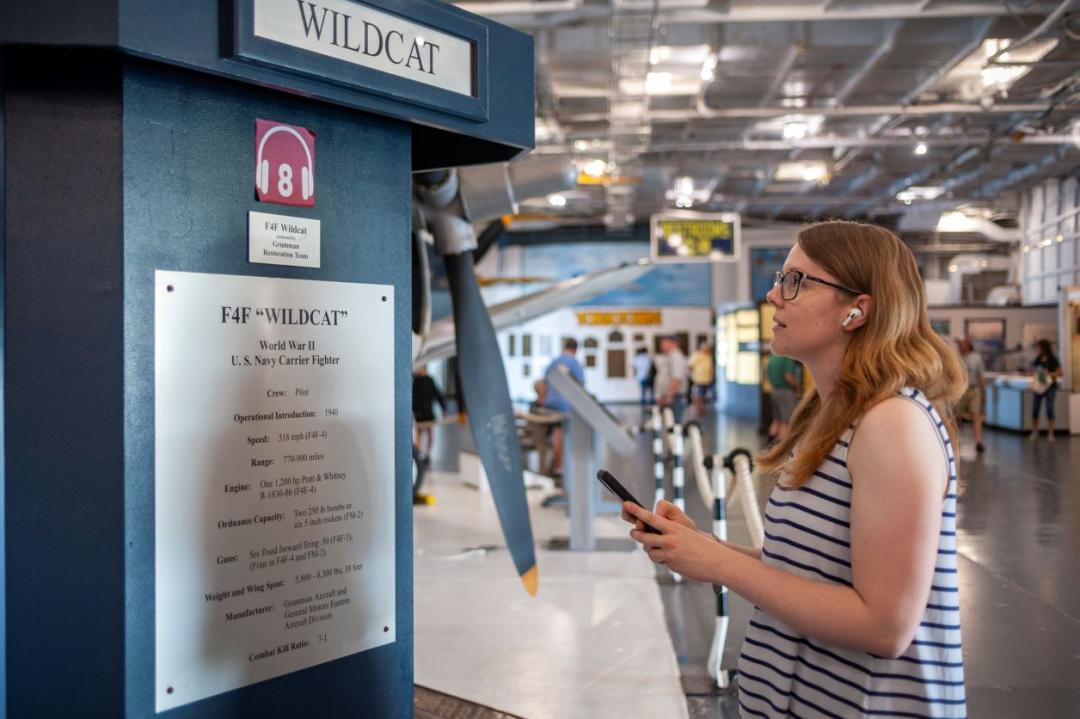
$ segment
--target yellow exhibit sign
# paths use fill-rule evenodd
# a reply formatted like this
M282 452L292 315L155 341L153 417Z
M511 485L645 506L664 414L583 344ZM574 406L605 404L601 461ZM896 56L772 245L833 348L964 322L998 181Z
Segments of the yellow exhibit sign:
M736 213L705 213L686 211L672 211L653 215L651 222L651 257L654 262L732 261L738 259L740 232L740 216Z
M661 324L662 315L661 311L608 311L600 312L580 311L576 313L579 325L657 325Z

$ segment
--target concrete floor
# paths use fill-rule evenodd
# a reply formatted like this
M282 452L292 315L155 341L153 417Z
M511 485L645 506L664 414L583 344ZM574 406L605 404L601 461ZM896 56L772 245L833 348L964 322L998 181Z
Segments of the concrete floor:
M643 553L634 551L620 520L612 517L597 518L595 535L614 551L578 552L545 549L548 540L567 537L568 522L564 507L541 508L542 492L529 491L533 535L537 545L539 592L531 598L518 578L502 540L491 495L464 485L455 473L434 472L425 489L437 498L436 504L415 509L415 683L528 719L594 718L607 716L688 717L679 677L679 669L664 622L664 609L651 564Z
M451 599L468 575L459 561L451 574L424 557L435 546L446 552L466 540L499 545L498 533L480 502L451 497L462 490L454 474L439 474L438 503L466 500L444 515L449 522L486 530L475 537L447 535L418 507L416 588L417 683L452 694L475 679L477 666L458 652L473 620L507 649L472 699L532 719L550 717L689 716L694 718L738 716L734 697L718 695L704 667L712 635L715 602L711 588L690 583L675 584L636 554L540 552L541 587L554 585L562 595L546 615L529 604L523 613L515 594L522 594L504 552L488 553L498 563L474 570L487 595L506 597L483 604L492 614L481 618L455 608ZM987 430L985 454L975 455L967 427L962 438L958 541L969 716L976 717L1080 717L1080 437L1060 436L1052 443L1005 431ZM560 651L576 659L562 672L537 678L538 647L521 647L516 658L505 637L546 632L551 621L560 626ZM707 449L756 448L760 441L751 422L712 416L703 423ZM609 457L606 464L639 496L651 497L651 453L643 437L639 456L623 460ZM733 667L749 614L747 604L733 596L731 629L724 665ZM533 516L536 537L569 533L564 510L535 508ZM456 470L457 427L449 427L437 441L435 467ZM711 519L692 481L687 481L687 507L701 527ZM597 621L597 607L617 602L619 622ZM598 536L625 536L617 521L597 521ZM729 521L732 540L749 542L740 515ZM668 704L672 683L681 684L684 701L677 709ZM624 693L636 699L631 708L609 700ZM640 421L635 408L616 409L630 422ZM640 705L656 693L663 695L662 707ZM535 697L532 706L513 699L521 693ZM630 682L620 677L624 667L635 674ZM600 667L617 662L618 670L605 673ZM770 488L759 484L759 495L766 496Z

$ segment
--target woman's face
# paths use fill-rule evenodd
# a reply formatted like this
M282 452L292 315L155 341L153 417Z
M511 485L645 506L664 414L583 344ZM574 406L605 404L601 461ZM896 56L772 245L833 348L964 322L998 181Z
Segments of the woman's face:
M794 300L784 300L780 287L773 287L766 296L767 301L775 307L772 347L774 353L812 364L814 359L838 344L846 343L847 335L842 326L847 313L854 305L853 298L828 286L809 279L804 279ZM786 258L782 272L794 270L839 284L837 278L809 258L797 243Z

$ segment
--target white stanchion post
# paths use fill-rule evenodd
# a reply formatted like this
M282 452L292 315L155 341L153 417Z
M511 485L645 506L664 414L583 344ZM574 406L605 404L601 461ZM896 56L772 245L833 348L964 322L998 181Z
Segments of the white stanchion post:
M651 509L655 509L656 505L664 498L664 481L665 473L662 417L659 407L653 406L651 421L655 487L654 502Z
M720 689L726 689L730 684L730 673L722 667L724 649L728 633L729 615L729 595L727 587L714 585L717 603L714 634L707 662L707 670L714 679ZM722 541L727 541L727 526L725 502L729 471L723 467L723 459L719 456L706 457L705 464L711 472L713 500L713 534Z
M685 445L682 426L678 424L674 424L669 431L671 432L672 454L673 458L672 479L675 506L685 512L685 482L684 453ZM682 582L682 575L672 572L673 579L678 583Z

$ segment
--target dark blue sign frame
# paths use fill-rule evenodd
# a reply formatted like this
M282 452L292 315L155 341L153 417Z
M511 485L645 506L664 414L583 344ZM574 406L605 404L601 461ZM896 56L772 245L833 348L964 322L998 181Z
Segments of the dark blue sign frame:
M418 6L409 16L401 13L402 4L386 0L368 0L356 4L397 16L406 21L426 26L438 31L454 35L470 43L472 50L472 97L393 75L289 45L255 36L254 31L254 0L234 0L231 35L224 50L226 56L276 69L335 83L353 89L369 92L478 121L487 121L489 117L488 38L487 26L456 13L450 13L434 5Z

